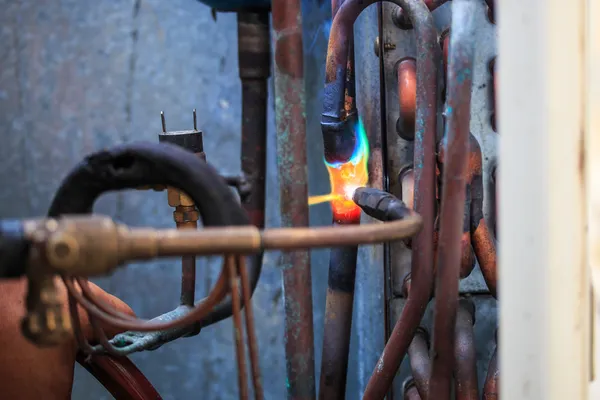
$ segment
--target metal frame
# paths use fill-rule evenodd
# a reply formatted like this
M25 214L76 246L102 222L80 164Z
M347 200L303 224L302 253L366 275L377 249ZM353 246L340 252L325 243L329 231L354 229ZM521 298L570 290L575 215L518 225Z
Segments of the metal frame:
M505 399L585 399L588 395L590 370L590 283L586 259L585 158L586 145L590 149L584 133L584 98L585 24L586 0L571 0L568 5L560 0L532 0L525 5L520 0L502 0L496 5L499 28L499 121L501 132L499 158L504 161L500 166L500 269L501 327L500 331L501 393Z

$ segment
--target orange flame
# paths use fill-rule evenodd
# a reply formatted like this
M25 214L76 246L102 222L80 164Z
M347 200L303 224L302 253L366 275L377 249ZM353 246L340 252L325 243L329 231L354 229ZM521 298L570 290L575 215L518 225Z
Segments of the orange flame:
M325 161L326 166L329 174L331 191L329 194L309 197L309 206L327 201L331 202L334 220L339 223L357 223L360 219L361 209L356 205L352 199L355 190L360 187L366 186L368 182L368 170L367 166L369 154L369 147L365 129L360 117L355 127L356 139L356 144L352 157L347 162L341 163L331 164Z

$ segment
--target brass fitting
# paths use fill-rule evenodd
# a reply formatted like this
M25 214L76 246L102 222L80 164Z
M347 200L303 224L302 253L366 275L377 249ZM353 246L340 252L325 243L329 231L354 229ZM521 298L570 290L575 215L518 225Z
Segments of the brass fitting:
M27 305L27 313L21 323L22 334L31 341L41 346L54 346L65 342L72 337L72 328L70 316L67 309L61 301L58 291L50 274L36 279L29 278L27 297L26 301Z

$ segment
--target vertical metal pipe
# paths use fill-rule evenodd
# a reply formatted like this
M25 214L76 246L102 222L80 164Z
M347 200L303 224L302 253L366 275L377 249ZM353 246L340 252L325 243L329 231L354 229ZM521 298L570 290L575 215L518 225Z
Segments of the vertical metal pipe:
M330 254L328 285L326 301L324 335L319 392L319 399L344 399L345 395L353 306L357 256L358 246L353 246L332 248Z
M238 265L241 284L243 296L243 300L246 305L244 309L246 322L246 331L248 339L248 345L251 367L255 398L257 400L262 400L264 396L260 370L256 332L254 322L253 309L251 299L251 291L248 273L246 264L246 260L244 256L240 256L238 259Z
M475 25L476 5L475 0L452 0L452 23L449 54L448 77L448 91L446 109L447 123L446 163L442 172L443 177L439 241L437 252L437 265L432 353L436 355L433 359L430 386L431 399L441 400L450 399L452 374L454 359L454 340L458 303L460 266L461 262L461 238L463 230L467 180L466 173L468 167L470 110L472 79L475 48Z
M301 4L300 0L272 0L272 16L275 39L275 74L278 171L280 183L280 205L282 226L308 226L308 207L305 106ZM296 251L284 255L283 268L283 283L285 300L285 340L288 399L315 399L314 348L311 272L308 251Z
M241 310L241 303L239 291L239 284L238 275L236 269L236 258L232 255L225 255L225 261L226 265L230 292L231 290L233 320L234 324L234 341L236 349L236 355L238 371L238 380L240 399L244 400L248 400L248 389L246 371L245 351L244 346Z
M456 324L455 351L455 364L454 368L455 386L455 400L479 400L477 372L477 359L473 326L475 322L475 308L473 303L469 300L465 299L460 299Z

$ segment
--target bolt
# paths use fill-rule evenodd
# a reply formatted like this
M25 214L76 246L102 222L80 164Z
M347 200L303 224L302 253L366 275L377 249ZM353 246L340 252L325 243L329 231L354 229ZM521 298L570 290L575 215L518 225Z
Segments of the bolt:
M377 57L379 57L380 51L380 41L379 36L377 36L374 42L374 50ZM397 47L396 46L395 44L391 42L384 42L383 47L384 52L388 51L393 50Z

